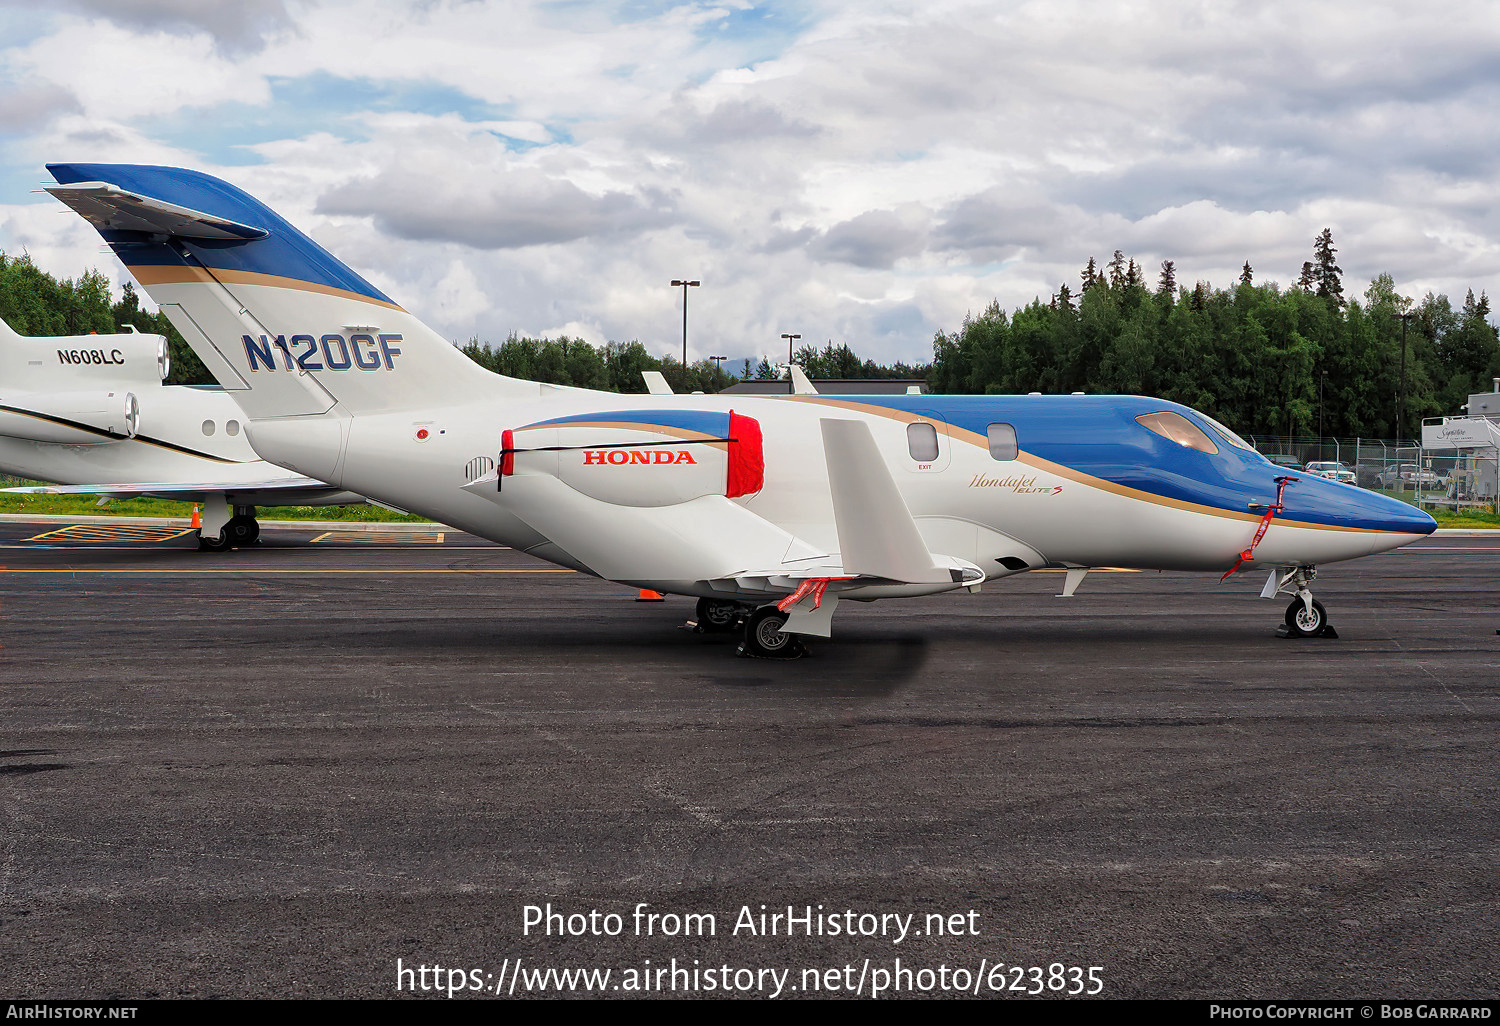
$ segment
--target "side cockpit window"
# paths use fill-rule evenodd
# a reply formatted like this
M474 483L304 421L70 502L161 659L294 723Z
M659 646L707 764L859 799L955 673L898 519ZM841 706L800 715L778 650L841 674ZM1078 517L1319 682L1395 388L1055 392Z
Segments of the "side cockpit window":
M909 452L912 459L918 462L931 463L939 457L937 434L934 424L924 422L915 422L907 425L907 433Z
M1256 449L1248 442L1219 421L1204 414L1198 413L1213 428L1223 436L1226 441L1239 448L1252 453L1257 453Z
M1212 440L1198 427L1181 415L1171 412L1160 412L1138 416L1135 420L1146 428L1183 446L1211 454L1217 454L1219 450Z
M1004 423L993 423L988 425L987 431L989 452L993 459L1000 461L1012 461L1018 457L1018 446L1015 429L1012 425Z

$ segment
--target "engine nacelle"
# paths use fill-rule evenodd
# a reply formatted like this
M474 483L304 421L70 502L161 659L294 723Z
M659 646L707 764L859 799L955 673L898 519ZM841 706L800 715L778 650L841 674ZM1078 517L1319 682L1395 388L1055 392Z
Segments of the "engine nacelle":
M93 444L136 437L140 427L139 403L134 393L126 391L75 391L77 392L30 393L0 398L0 434L32 441L79 444Z
M763 487L764 466L761 427L755 419L733 413L683 410L631 410L569 416L505 431L500 465L501 487L506 478L540 474L553 476L584 495L612 504L642 507L673 505L706 495L724 495L731 498L756 493Z
M17 335L0 323L0 381L12 387L30 390L61 390L95 385L107 387L156 386L169 375L171 368L170 349L163 335L132 332L49 337Z

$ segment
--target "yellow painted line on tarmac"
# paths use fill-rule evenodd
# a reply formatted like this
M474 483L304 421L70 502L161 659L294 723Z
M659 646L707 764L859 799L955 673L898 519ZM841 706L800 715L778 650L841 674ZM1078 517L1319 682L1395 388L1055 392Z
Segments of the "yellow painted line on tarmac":
M329 540L342 543L381 544L444 544L446 532L432 531L407 532L353 531L335 529L323 533L312 539L310 545Z
M22 540L26 542L50 540L115 541L165 541L185 536L197 529L178 529L163 527L129 525L121 526L75 525L52 530Z

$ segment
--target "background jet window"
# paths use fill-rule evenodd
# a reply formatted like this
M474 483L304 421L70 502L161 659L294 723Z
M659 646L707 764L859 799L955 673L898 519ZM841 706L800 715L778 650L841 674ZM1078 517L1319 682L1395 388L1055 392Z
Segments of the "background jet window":
M214 434L215 430L215 423L211 420L205 420L202 425L202 431L205 436L210 436Z
M1011 461L1016 459L1018 455L1018 446L1015 429L1012 425L1004 423L993 423L988 426L988 443L991 457L999 461Z
M924 422L910 423L907 427L908 446L911 458L919 462L932 462L937 459L939 450L936 430L933 424Z
M1136 420L1145 427L1186 447L1212 454L1218 454L1218 448L1205 433L1181 415L1169 411L1138 416Z

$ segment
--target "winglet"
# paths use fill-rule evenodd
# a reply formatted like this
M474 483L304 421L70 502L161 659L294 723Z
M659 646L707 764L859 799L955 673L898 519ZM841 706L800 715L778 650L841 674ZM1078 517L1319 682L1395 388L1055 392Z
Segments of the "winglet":
M653 395L671 395L675 393L660 371L647 370L641 372L648 392Z
M817 390L806 375L802 367L795 364L789 365L791 379L793 386L793 394L804 395L814 395L819 394Z
M822 419L821 426L842 565L846 574L871 576L915 584L952 582L950 570L939 566L928 549L867 425L861 421Z

